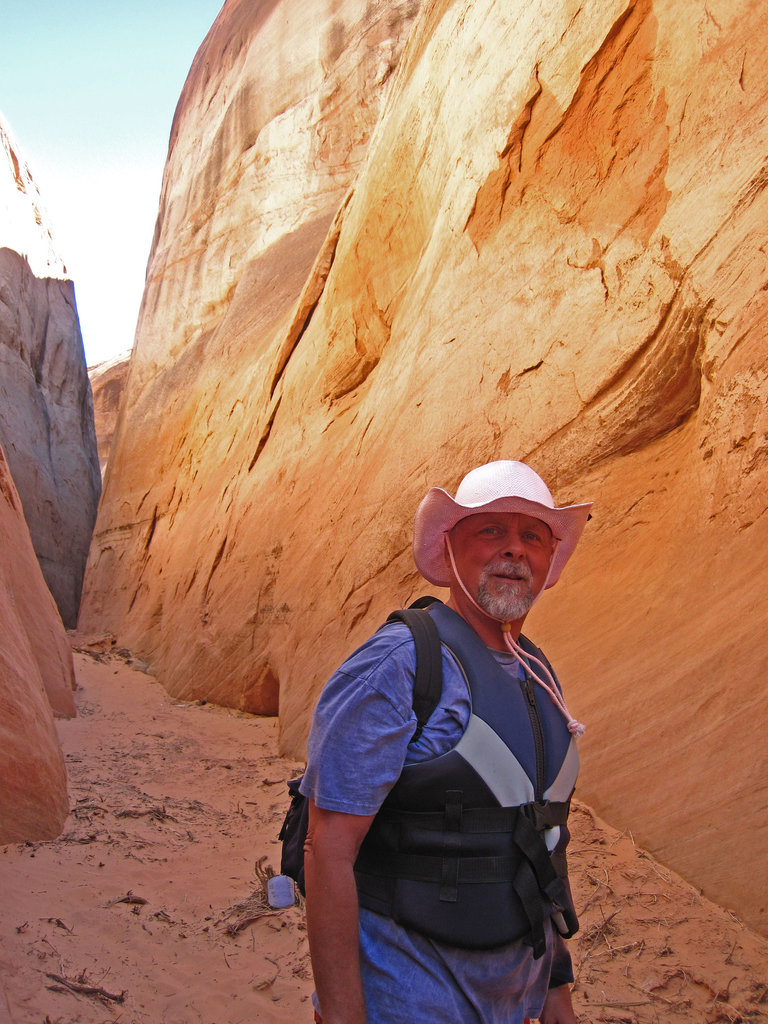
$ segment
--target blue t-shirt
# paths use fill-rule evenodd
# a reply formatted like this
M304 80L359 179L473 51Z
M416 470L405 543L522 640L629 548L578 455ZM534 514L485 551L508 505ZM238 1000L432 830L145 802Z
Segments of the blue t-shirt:
M415 647L407 625L396 623L386 625L350 656L329 680L316 707L308 744L308 762L300 791L324 809L359 815L375 815L406 764L430 759L451 750L463 734L470 714L470 695L461 669L445 646L442 651L443 685L440 703L416 742L411 742L417 723L412 705L416 663ZM361 967L369 1024L521 1024L526 1017L538 1018L549 985L555 956L558 975L570 980L570 959L560 936L548 935L547 953L535 961L530 947L521 941L490 950L467 950L446 946L402 927L390 918L360 908ZM521 670L511 653L491 652L515 679Z

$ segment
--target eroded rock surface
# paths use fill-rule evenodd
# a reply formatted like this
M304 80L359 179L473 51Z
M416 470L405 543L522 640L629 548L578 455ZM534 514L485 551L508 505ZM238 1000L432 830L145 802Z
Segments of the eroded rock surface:
M266 443L282 397L281 377L322 293L333 258L340 217L418 7L414 0L360 3L314 2L226 4L194 61L175 116L155 236L128 383L105 477L105 502L82 618L84 628L115 622L144 607L146 561L153 584L158 550L165 547L168 501L193 515L184 528L186 550L206 549L221 495L228 491L236 465L253 465ZM268 656L240 666L235 655L221 682L189 676L184 692L216 689L220 700L248 710L275 713L280 679ZM224 536L216 537L212 564L207 557L179 587L200 581L206 591L226 551ZM130 645L154 661L157 639L142 626L130 634ZM132 583L123 575L137 552L140 563ZM214 469L215 481L197 473L198 458ZM215 508L205 506L209 485L217 495ZM210 424L200 436L200 416ZM112 585L102 586L114 569Z
M549 480L560 502L593 497L596 515L562 583L536 608L529 630L556 662L573 710L588 723L579 795L703 890L766 933L768 910L753 894L764 889L768 768L762 732L768 648L760 627L766 618L768 423L764 227L768 213L768 84L760 71L768 14L759 1L679 5L670 0L499 3L492 0L428 0L421 7L360 169L350 163L350 118L300 131L297 110L338 110L362 51L351 5L301 4L301 35L285 4L262 4L248 25L242 5L228 4L197 58L179 106L131 376L89 565L83 620L143 654L171 692L262 712L278 690L283 749L301 755L312 705L330 669L395 606L426 590L409 557L412 515L428 485L454 487L468 468L493 457L526 458ZM302 59L307 24L317 23L316 39L341 41L331 63ZM385 24L396 5L369 4Z
M91 397L72 281L67 279L64 264L56 257L36 186L18 149L0 120L0 139L4 159L0 163L0 248L0 439L20 496L32 540L43 574L67 627L76 624L85 565L100 492L100 485Z
M126 384L129 367L130 355L126 355L88 368L88 374L91 386L94 415L94 422L97 444L100 470L103 475L108 460L118 416L122 395Z
M21 503L0 446L0 531L3 541L0 551L0 844L54 838L60 834L68 809L64 760L54 726L54 713L67 718L75 715L73 661L65 630L39 567L24 518Z

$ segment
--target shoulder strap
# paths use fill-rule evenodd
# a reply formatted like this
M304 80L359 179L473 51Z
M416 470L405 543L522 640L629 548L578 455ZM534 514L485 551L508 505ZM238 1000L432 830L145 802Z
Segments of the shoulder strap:
M425 606L436 599L422 598L406 609L399 609L390 614L387 621L400 621L407 625L413 636L416 652L416 671L413 700L413 708L417 718L417 728L411 741L418 739L424 726L439 703L442 690L442 654L440 640L437 628Z

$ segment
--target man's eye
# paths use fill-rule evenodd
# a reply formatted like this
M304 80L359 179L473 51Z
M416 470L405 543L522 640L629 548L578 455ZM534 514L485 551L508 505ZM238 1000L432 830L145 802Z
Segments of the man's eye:
M523 538L527 543L537 545L544 545L544 540L543 536L531 531L528 531L523 534Z

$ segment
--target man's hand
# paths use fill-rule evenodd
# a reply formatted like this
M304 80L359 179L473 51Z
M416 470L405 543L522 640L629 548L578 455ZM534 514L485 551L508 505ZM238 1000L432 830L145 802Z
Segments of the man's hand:
M549 990L540 1017L540 1024L578 1024L572 1005L569 985L563 985Z

